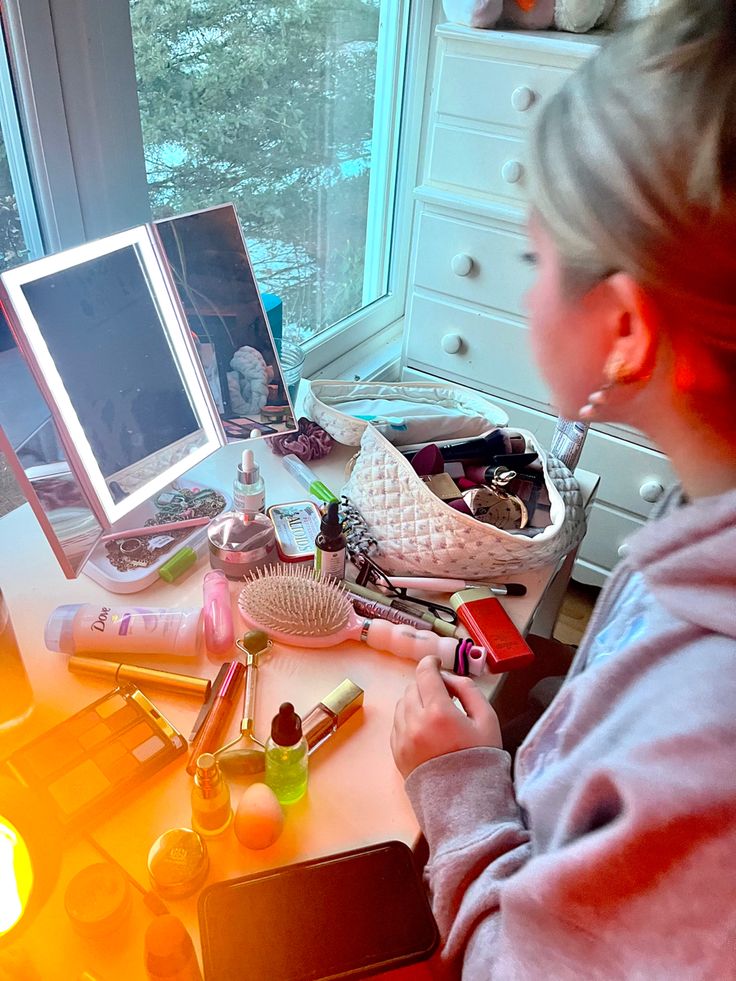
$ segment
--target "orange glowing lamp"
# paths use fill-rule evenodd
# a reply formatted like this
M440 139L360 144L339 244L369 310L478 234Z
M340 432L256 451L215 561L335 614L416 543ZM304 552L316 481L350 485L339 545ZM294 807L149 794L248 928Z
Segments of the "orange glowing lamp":
M0 946L17 938L18 934L28 925L51 893L59 872L60 854L60 830L53 821L49 820L39 800L22 786L11 779L0 778Z

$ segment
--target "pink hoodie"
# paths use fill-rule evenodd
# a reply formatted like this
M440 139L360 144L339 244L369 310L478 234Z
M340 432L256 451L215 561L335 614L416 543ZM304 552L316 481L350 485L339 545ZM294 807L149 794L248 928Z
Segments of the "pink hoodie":
M463 979L586 979L642 979L736 979L736 491L671 509L631 538L628 556L606 585L565 685L520 750L512 784L508 753L488 748L456 752L425 763L408 776L406 788L430 846L428 873L435 913L445 944L444 957Z

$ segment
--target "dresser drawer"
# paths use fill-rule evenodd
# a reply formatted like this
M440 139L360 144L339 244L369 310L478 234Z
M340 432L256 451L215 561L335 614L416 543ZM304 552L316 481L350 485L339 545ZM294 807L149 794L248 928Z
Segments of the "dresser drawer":
M569 74L569 70L528 63L489 58L477 58L444 49L439 65L436 113L446 116L505 126L526 128L531 124L538 109L544 100L560 88Z
M581 466L600 475L601 479L597 499L646 518L665 490L677 480L666 457L653 450L620 440L603 433L589 431L580 461Z
M474 195L479 195L504 198L518 205L524 202L525 145L523 140L512 136L476 131L443 125L437 125L433 128L427 170L427 180L431 183Z
M416 247L415 283L428 289L519 316L523 316L522 297L533 283L534 271L524 263L522 255L528 248L528 240L522 230L517 233L484 224L442 216L425 209L419 218Z
M441 375L448 373L465 378L470 385L474 383L511 393L524 393L525 397L545 404L548 400L547 390L534 366L528 342L528 332L526 326L497 315L415 293L411 299L408 320L407 354L409 362L425 366Z
M596 501L591 508L587 530L579 551L579 559L610 571L623 555L625 539L643 526L644 521L625 514Z

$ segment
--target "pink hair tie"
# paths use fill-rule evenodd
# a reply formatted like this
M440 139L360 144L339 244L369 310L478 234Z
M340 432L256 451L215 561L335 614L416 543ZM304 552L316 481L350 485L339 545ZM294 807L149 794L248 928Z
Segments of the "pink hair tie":
M303 417L298 420L298 432L280 434L266 439L273 452L279 455L293 454L304 462L322 458L329 454L334 444L332 437L316 423Z

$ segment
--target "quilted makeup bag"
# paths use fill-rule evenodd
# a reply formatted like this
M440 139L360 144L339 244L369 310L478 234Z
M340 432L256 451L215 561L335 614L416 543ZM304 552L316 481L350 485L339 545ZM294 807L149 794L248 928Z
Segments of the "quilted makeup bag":
M344 493L361 512L377 545L375 560L390 574L444 577L472 580L502 577L555 562L577 545L585 533L585 517L579 487L571 472L539 444L533 434L511 426L525 438L528 449L536 451L542 463L550 504L550 524L534 537L514 534L460 513L433 494L397 447L423 442L443 442L474 437L509 423L504 411L479 393L452 384L404 383L350 383L342 381L315 380L307 384L303 407L304 414L327 430L337 442L360 447Z

